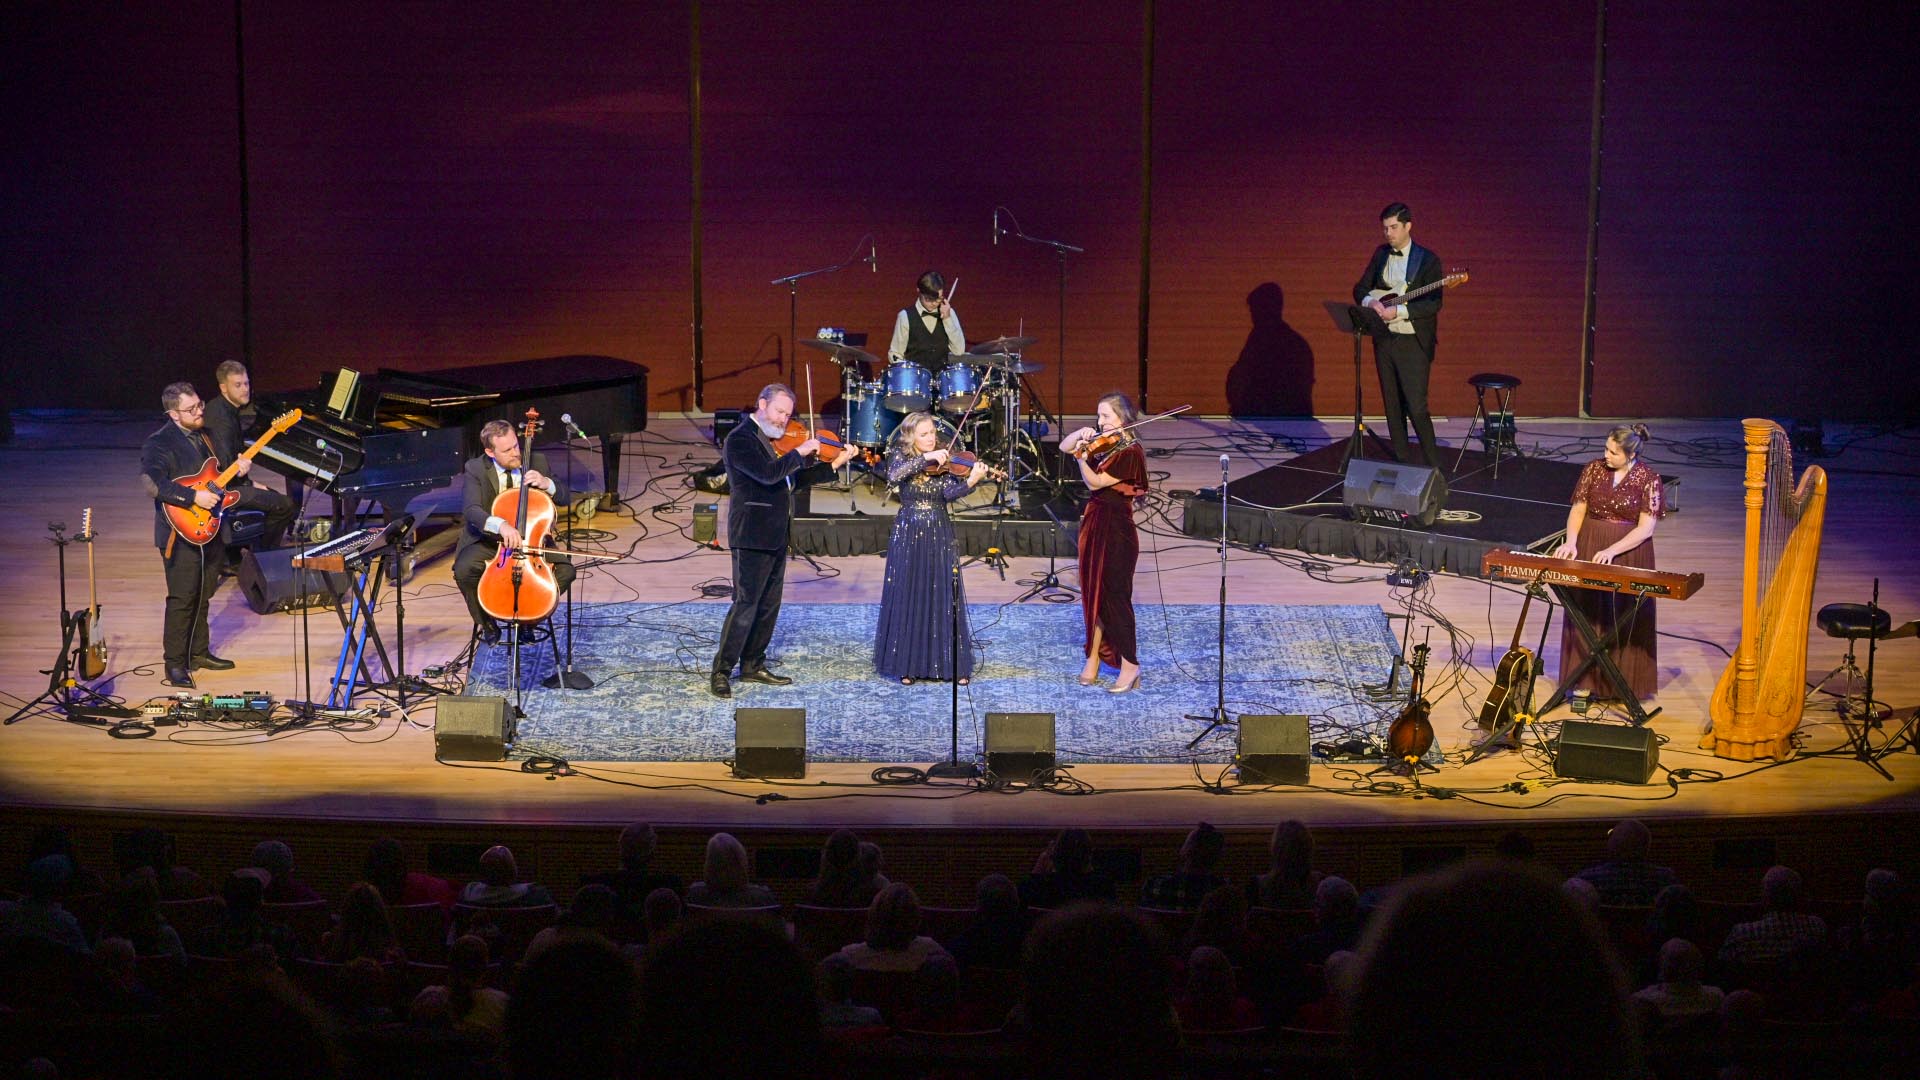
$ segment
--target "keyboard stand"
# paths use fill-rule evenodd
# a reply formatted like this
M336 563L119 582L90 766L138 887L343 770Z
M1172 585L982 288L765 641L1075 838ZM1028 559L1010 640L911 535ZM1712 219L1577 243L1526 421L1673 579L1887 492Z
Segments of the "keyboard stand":
M1634 601L1622 618L1617 618L1608 633L1601 635L1574 600L1567 586L1551 584L1551 588L1561 605L1564 619L1575 628L1589 650L1587 659L1565 673L1551 697L1539 709L1535 715L1544 717L1567 698L1570 688L1596 665L1613 688L1633 724L1642 727L1661 711L1659 707L1649 712L1642 707L1612 656L1612 649L1618 643L1622 630L1632 625L1648 596L1644 589L1634 589Z

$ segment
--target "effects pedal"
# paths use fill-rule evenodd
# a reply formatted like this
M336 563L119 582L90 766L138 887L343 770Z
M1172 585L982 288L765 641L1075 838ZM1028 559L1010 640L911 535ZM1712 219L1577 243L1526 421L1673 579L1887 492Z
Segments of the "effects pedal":
M1399 588L1417 588L1426 584L1430 579L1431 574L1407 562L1397 566L1387 574L1386 580L1389 586Z

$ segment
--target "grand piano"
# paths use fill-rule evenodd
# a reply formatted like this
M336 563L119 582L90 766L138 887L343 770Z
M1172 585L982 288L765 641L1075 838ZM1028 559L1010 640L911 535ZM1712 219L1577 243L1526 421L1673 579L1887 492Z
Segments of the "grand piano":
M480 453L478 431L489 420L503 419L519 427L529 406L539 411L546 433L538 442L555 444L566 439L559 418L565 412L588 436L601 438L604 490L618 496L622 436L645 429L647 421L647 369L641 364L606 356L580 354L419 372L383 368L369 378L346 369L327 375L313 391L257 394L257 415L263 420L298 406L304 418L264 447L256 457L261 466L335 496L337 526L356 516L357 500L370 499L380 504L389 520L399 519L410 499L456 478L467 459Z

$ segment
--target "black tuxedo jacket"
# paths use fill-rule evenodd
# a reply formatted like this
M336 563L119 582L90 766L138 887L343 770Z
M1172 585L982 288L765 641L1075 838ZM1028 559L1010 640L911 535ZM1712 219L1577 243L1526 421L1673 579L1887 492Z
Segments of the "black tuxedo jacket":
M1433 355L1437 341L1437 319L1445 290L1438 289L1406 305L1415 336L1421 348L1429 357ZM1443 275L1440 259L1432 251L1413 242L1408 251L1407 290L1429 284L1440 279ZM1382 275L1391 248L1383 243L1377 247L1360 279L1352 290L1355 304L1362 304L1370 291L1387 287Z
M171 420L146 438L142 448L141 471L155 492L154 540L156 547L164 551L173 530L163 508L166 504L185 508L194 502L193 490L174 482L174 478L197 473L208 457L217 456L200 436L205 432L189 434Z
M220 394L216 393L211 398L205 399L204 428L213 442L218 463L223 468L231 464L245 447L245 435L249 425L237 409ZM250 486L253 482L250 475L235 478L234 487ZM251 411L264 429L264 422L259 421L257 406L250 406Z
M728 435L722 451L729 483L728 543L731 548L785 552L789 543L792 506L792 487L830 480L834 472L827 462L813 462L793 451L777 455L772 444L749 415Z
M483 454L468 461L464 467L462 530L456 549L456 559L469 548L477 544L486 545L489 551L497 550L499 539L497 535L484 531L494 500L503 490L492 458ZM544 454L530 451L523 462L523 468L538 471L551 480L556 487L550 498L557 507L569 505L570 497L564 478L550 472Z

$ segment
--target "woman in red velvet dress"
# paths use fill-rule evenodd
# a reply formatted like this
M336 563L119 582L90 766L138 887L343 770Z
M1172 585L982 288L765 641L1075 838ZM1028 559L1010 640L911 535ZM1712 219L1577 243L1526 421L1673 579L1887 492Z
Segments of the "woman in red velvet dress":
M1639 460L1639 450L1649 435L1645 424L1616 427L1607 436L1604 459L1587 463L1574 490L1567 526L1567 541L1554 551L1554 556L1654 570L1653 532L1664 508L1662 483L1656 471ZM1637 699L1652 697L1657 687L1655 603L1642 603L1610 653ZM1597 633L1604 636L1633 610L1632 596L1589 589L1574 589L1567 592L1592 623ZM1570 671L1590 655L1585 643L1571 624L1563 620L1561 672ZM1599 698L1612 698L1616 692L1597 666L1589 669L1571 689L1589 689Z
M1084 686L1096 685L1103 662L1119 672L1109 693L1127 693L1139 687L1140 676L1132 599L1133 577L1139 553L1138 534L1132 511L1133 501L1149 490L1144 449L1124 435L1124 444L1110 451L1085 453L1077 458L1081 477L1093 494L1083 510L1078 546L1078 562L1086 636L1086 664L1078 680ZM1081 451L1102 432L1114 431L1139 419L1138 411L1124 394L1112 393L1100 398L1096 411L1097 428L1082 428L1063 439L1062 450L1070 454Z

